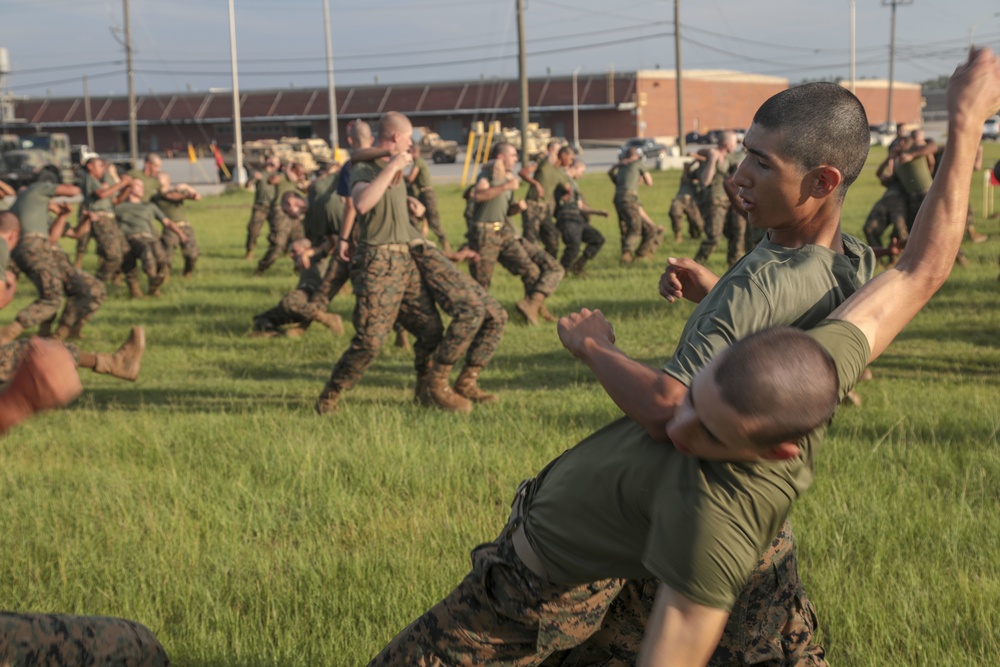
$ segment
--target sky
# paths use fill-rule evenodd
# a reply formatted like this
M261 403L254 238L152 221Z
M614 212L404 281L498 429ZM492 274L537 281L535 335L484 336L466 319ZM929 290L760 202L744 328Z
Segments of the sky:
M339 86L507 78L517 77L516 0L329 0L335 79ZM805 79L850 78L850 0L680 0L682 57L684 69L726 69L777 76L795 83ZM84 75L92 95L126 93L122 0L0 0L0 47L8 48L10 71L1 83L9 94L34 97L82 95ZM579 67L581 75L675 67L674 0L645 0L621 5L605 0L524 0L529 76L567 76ZM231 89L228 5L226 0L129 0L136 94ZM234 0L240 90L327 86L326 53L322 0ZM995 0L912 0L897 6L895 81L920 82L950 74L967 51L971 31L977 43L1000 50L1000 4ZM889 78L890 0L856 0L856 72L858 78Z

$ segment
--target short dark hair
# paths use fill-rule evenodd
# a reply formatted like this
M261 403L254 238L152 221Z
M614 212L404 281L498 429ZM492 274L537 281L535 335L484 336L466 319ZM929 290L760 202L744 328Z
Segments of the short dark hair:
M499 142L493 146L490 152L490 158L493 159L497 158L506 148L506 147L510 146L516 149L514 145L508 142Z
M864 107L855 95L838 84L827 82L813 82L792 87L773 96L764 102L754 116L753 123L768 130L780 132L782 136L782 156L796 163L807 171L822 165L828 165L837 168L843 176L837 195L842 202L848 188L858 177L867 159L870 145L870 132Z
M805 332L791 327L776 327L752 335L738 342L723 353L715 367L714 377L724 401L739 414L754 418L757 427L747 436L757 445L765 449L784 442L796 442L817 428L831 421L838 402L839 381L834 361L825 348Z

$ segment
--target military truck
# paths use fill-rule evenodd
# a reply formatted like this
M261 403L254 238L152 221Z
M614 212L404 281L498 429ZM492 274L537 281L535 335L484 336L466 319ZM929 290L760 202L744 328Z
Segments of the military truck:
M528 123L528 129L527 150L528 154L533 156L537 154L545 151L548 144L552 138L551 131L547 128L542 128L536 123ZM519 151L521 148L521 134L519 129L515 128L503 128L500 133L500 139L515 146ZM493 143L497 142L498 138L494 136Z
M306 138L282 137L279 142L288 144L296 154L300 157L297 161L303 164L308 174L329 164L334 161L334 153L327 142L320 138Z
M68 135L61 133L42 133L18 138L15 142L5 139L0 172L0 177L13 187L17 188L38 181L57 183L75 183L77 177L74 172Z
M438 133L431 131L429 127L414 127L413 136L413 143L419 147L421 157L432 159L434 163L453 163L457 160L458 145L456 141L442 139Z

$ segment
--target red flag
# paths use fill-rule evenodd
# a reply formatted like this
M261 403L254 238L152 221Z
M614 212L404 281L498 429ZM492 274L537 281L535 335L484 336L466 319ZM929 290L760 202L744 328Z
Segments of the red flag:
M990 174L990 184L993 186L1000 186L1000 160L995 165L993 169Z
M222 170L226 177L229 178L230 174L228 170L225 165L223 157L216 144L212 143L210 146L214 156L217 167Z

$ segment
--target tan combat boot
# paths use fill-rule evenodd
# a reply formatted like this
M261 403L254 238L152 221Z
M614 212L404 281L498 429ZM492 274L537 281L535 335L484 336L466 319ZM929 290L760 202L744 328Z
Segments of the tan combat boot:
M143 326L136 326L131 329L130 336L114 354L100 353L95 354L96 362L94 370L98 373L104 374L134 382L139 375L142 357L145 349L145 332Z
M140 299L144 297L140 284L136 282L129 281L128 285L131 298Z
M438 364L432 361L429 366L426 378L426 390L423 394L427 401L426 405L433 405L447 411L466 413L472 411L472 404L469 400L453 391L448 381L452 366Z
M540 304L538 313L541 318L549 322L557 322L558 318L549 312L546 305L543 300L541 304Z
M620 258L620 265L627 265L633 263L634 259L634 254L630 251L624 251Z
M584 255L580 255L568 268L568 272L578 276L583 277L586 275L585 269L588 259Z
M323 311L318 311L313 317L314 320L322 324L331 330L335 334L340 335L344 333L344 329L342 319L338 314L330 313Z
M535 292L528 297L518 302L515 307L518 311L526 320L529 325L538 325L539 310L545 299L545 296L539 292Z
M465 365L456 380L454 387L454 392L476 403L490 403L497 402L500 398L495 394L484 392L477 384L478 378L483 369L482 367L471 366Z
M394 343L395 347L399 348L405 351L411 351L411 346L406 331L403 329L399 329L396 333L395 341Z
M23 326L19 322L15 321L0 328L0 345L4 345L11 342L19 336L24 330Z
M339 409L338 405L340 393L339 390L326 385L317 400L315 407L318 414L323 415L336 413Z
M71 327L65 324L60 324L57 328L51 335L53 339L62 341L70 337L72 333Z

